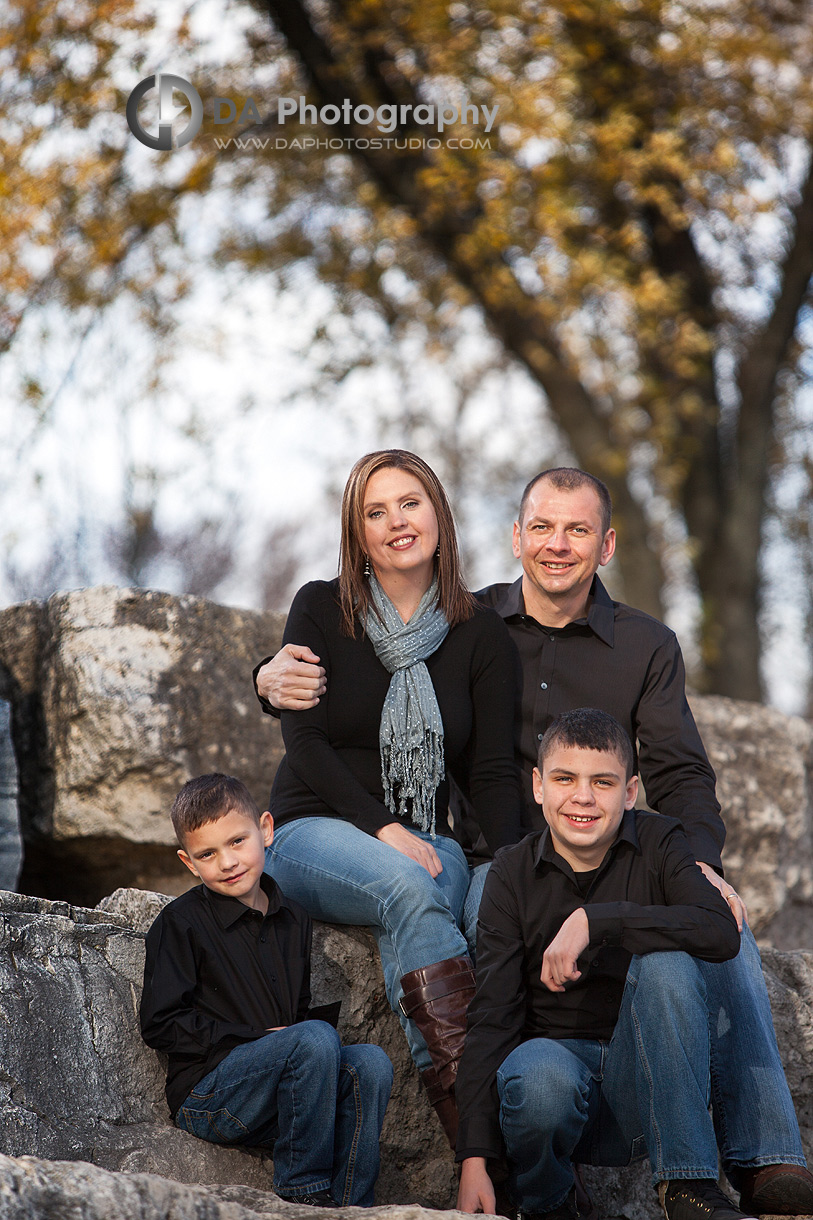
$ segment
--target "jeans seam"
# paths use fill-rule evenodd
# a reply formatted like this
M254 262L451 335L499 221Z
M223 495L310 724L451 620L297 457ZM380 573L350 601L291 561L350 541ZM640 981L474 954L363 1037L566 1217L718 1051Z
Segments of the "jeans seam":
M649 1126L654 1138L656 1157L652 1157L653 1149L649 1149L650 1159L656 1159L656 1168L652 1170L654 1174L659 1174L663 1164L663 1150L660 1130L655 1118L653 1079L645 1049L639 1020L636 1012L633 998L630 1004L630 1014L634 1027L637 1056L647 1081L648 1089L648 1100ZM640 1096L638 1102L640 1110Z
M218 1114L224 1114L239 1127L245 1136L251 1135L249 1128L245 1126L241 1119L226 1107L221 1107L214 1111L205 1107L197 1108L183 1106L176 1117L176 1126L178 1118L182 1115L185 1123L190 1125L184 1128L190 1134L196 1134L191 1128L191 1116L205 1116L208 1127L219 1137L215 1142L222 1143L224 1139L213 1118ZM243 1143L243 1139L236 1139L228 1142L237 1143Z
M354 1131L348 1156L341 1206L348 1206L352 1193L355 1168L363 1118L363 1109L360 1085L357 1072L351 1064L343 1064L341 1070L349 1072L351 1078L356 1119Z

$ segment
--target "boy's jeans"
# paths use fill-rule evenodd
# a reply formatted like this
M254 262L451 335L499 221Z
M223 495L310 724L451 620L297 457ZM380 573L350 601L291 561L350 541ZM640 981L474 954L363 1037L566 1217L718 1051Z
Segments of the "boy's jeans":
M704 976L710 967L677 950L636 957L631 962L616 1029L610 1042L586 1039L534 1039L522 1044L507 1057L497 1073L501 1123L512 1173L511 1184L521 1210L538 1213L558 1207L573 1185L572 1161L600 1165L623 1165L649 1152L653 1183L680 1178L718 1178L718 1146L710 1112L710 1009ZM732 1088L742 1087L751 1105L748 1125L742 1124L735 1146L720 1142L724 1165L805 1164L798 1128L783 1075L780 1088L771 1069L755 1075L755 1064L748 1063L733 1071Z
M237 1047L191 1091L176 1115L176 1125L210 1142L273 1147L275 1190L295 1197L329 1189L338 1206L370 1206L379 1169L379 1137L394 1076L389 1058L378 1046L365 1044L342 1047L337 1032L323 1021L304 1021Z

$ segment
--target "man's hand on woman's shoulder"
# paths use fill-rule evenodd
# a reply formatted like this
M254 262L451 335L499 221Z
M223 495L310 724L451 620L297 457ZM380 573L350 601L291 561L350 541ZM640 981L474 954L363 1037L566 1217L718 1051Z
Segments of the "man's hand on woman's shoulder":
M256 684L259 695L269 701L273 707L282 710L302 710L316 706L326 689L325 670L319 663L320 659L309 647L292 644L287 644L257 672Z

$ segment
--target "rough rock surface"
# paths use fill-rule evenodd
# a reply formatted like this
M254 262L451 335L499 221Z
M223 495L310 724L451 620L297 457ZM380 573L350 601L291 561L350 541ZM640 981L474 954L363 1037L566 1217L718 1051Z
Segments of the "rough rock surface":
M273 1194L241 1186L189 1186L151 1174L111 1173L91 1164L46 1161L27 1157L15 1159L0 1155L0 1220L173 1220L255 1220L259 1217L275 1216L289 1220L323 1220L326 1215L340 1215L345 1220L372 1220L375 1216L395 1220L437 1220L438 1212L430 1213L418 1206L378 1207L373 1210L357 1208L342 1209L340 1213L285 1203ZM462 1213L452 1212L446 1215L462 1220Z
M144 933L168 897L127 889L108 898L97 911L11 894L0 895L0 1145L8 1155L87 1161L104 1168L158 1174L189 1183L241 1184L268 1191L273 1180L270 1160L241 1150L209 1145L172 1126L164 1098L164 1068L159 1056L142 1044L136 1017L143 975ZM384 1202L418 1202L447 1207L452 1200L454 1177L451 1158L437 1121L419 1087L399 1025L387 1006L373 939L365 929L316 926L314 943L313 991L317 1001L343 1000L340 1031L347 1042L375 1041L388 1051L396 1069L396 1082L382 1138L382 1170L377 1197Z
M76 902L92 903L118 885L134 885L178 893L186 884L177 868L167 810L178 788L192 775L220 769L241 776L263 808L282 749L277 722L259 712L250 675L256 661L279 647L283 617L223 607L202 599L111 587L55 595L44 603L28 603L0 611L0 696L12 702L14 740L20 768L20 808L27 855L20 888Z
M813 949L813 725L798 717L788 717L774 709L720 697L693 698L692 708L718 780L717 790L727 828L724 862L727 876L747 901L751 926L760 942L784 949Z
M140 1040L136 1017L143 967L143 935L168 897L131 889L118 891L93 910L12 894L0 894L0 1145L11 1157L88 1162L92 1165L52 1165L42 1161L0 1161L0 1217L128 1216L235 1217L284 1212L286 1205L266 1194L272 1183L271 1161L247 1152L202 1143L171 1125L163 1096L164 1065ZM313 991L319 1001L342 998L341 1034L347 1042L374 1041L386 1048L395 1066L395 1087L382 1138L382 1171L378 1202L448 1207L454 1199L454 1171L446 1143L417 1083L399 1026L387 1007L372 937L366 930L315 925ZM813 953L765 951L765 970L779 1041L808 1156L813 1156ZM659 1215L645 1165L623 1170L585 1171L603 1216L653 1220ZM418 1207L399 1207L393 1215L417 1218ZM219 1188L198 1194L176 1182ZM77 1204L90 1191L85 1211ZM111 1177L101 1170L126 1171Z
M19 825L17 766L11 736L11 706L4 700L0 700L0 889L16 890L22 859L22 844Z

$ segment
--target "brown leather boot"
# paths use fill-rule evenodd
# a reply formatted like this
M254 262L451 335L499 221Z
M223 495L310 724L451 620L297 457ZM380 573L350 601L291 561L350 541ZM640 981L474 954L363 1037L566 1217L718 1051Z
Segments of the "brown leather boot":
M453 1093L448 1092L442 1085L434 1068L430 1067L420 1072L420 1076L430 1102L435 1110L452 1150L455 1151L458 1126L458 1113L457 1104Z
M474 975L471 959L467 956L443 960L410 972L400 979L404 995L400 1002L401 1010L407 1018L414 1021L426 1041L432 1063L441 1084L447 1092L452 1093L465 1037L467 1008L475 990Z

